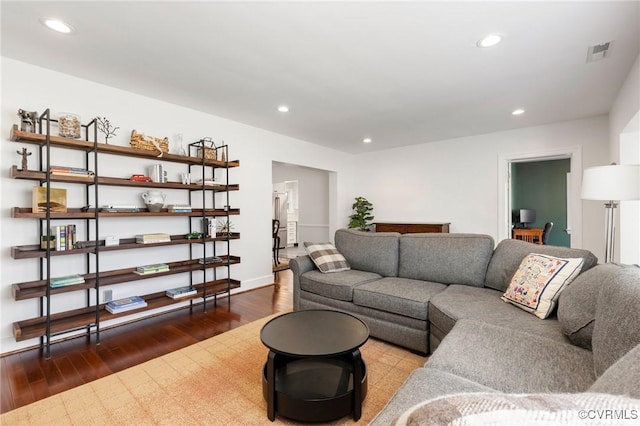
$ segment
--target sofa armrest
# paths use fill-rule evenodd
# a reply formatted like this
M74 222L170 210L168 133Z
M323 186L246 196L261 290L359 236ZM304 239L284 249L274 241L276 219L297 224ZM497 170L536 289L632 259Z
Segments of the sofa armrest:
M293 310L299 310L300 294L300 276L306 272L316 269L315 265L309 256L305 255L306 256L299 256L289 261L289 265L291 270L293 274Z

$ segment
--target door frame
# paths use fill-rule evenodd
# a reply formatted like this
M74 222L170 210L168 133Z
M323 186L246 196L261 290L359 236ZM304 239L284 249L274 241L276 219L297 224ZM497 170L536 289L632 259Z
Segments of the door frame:
M511 238L511 224L512 220L511 205L511 164L517 162L527 162L566 159L570 159L570 175L567 182L567 196L568 200L567 207L567 228L571 230L571 247L576 248L582 247L582 202L579 189L582 184L582 146L571 146L555 149L547 149L539 151L499 155L498 162L498 241Z

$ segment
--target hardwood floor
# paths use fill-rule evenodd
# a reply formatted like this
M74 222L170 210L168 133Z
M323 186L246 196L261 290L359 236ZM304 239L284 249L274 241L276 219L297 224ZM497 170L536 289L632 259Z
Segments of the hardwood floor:
M6 412L160 356L272 314L292 310L292 275L290 270L278 272L274 285L233 295L230 301L221 298L215 308L212 301L207 304L207 312L202 312L202 306L195 307L192 312L184 309L101 331L101 345L96 345L93 337L89 343L84 336L51 345L51 359L44 359L39 348L8 355L0 359L1 393L1 413Z

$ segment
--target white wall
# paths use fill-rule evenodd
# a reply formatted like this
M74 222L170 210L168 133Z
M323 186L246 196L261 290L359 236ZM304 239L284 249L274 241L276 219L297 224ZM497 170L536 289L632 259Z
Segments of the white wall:
M21 163L16 151L24 146L34 153L29 159L30 168L38 167L36 146L8 141L11 126L19 121L16 112L20 108L42 112L49 107L53 112L70 111L80 114L84 123L96 115L105 116L121 129L110 144L128 146L131 129L151 135L172 137L181 132L186 143L208 136L217 141L223 140L229 145L230 159L240 159L240 168L232 170L229 181L240 184L240 191L232 194L231 205L241 209L241 215L232 218L236 230L242 233L241 239L232 243L232 253L242 257L242 264L232 267L232 277L242 280L242 290L272 283L271 262L271 234L264 229L270 229L272 161L286 162L335 172L337 181L334 218L330 224L331 231L346 224L352 196L349 190L351 156L315 145L192 110L37 67L2 57L2 87L0 165L2 171L0 233L1 237L0 270L2 278L0 297L0 351L5 352L36 344L37 340L15 343L11 329L12 322L37 316L37 299L15 302L11 295L11 283L38 279L38 261L30 259L15 260L10 257L10 246L37 243L37 222L29 219L14 219L10 217L10 207L29 206L31 190L35 182L9 179L7 172L12 165ZM132 267L141 264L188 258L187 247L173 246L171 250L161 248L105 253L100 257L101 267L116 268ZM101 235L132 236L141 232L186 232L186 221L179 218L161 218L153 220L134 220L101 220ZM100 173L118 177L127 177L133 173L144 173L151 161L127 159L105 155L100 157ZM115 297L149 293L177 286L175 281L158 278L140 281L133 286L125 284L113 286ZM99 204L114 203L122 204L141 203L139 189L109 187L102 190ZM67 256L54 259L54 273L61 275L76 272L83 264L82 256ZM62 294L53 298L56 311L82 305L81 294ZM80 153L66 150L60 152L55 163L81 165ZM83 200L82 191L77 186L69 186L68 206L79 207ZM186 202L185 191L165 190L171 202ZM167 163L173 181L185 166Z
M408 221L423 222L438 221L451 222L450 232L486 233L497 239L499 214L498 161L500 155L521 155L547 150L557 150L563 147L581 147L583 168L595 165L608 156L608 123L606 115L591 118L443 141L362 155L358 157L361 177L357 192L373 202L375 219L381 221ZM583 247L592 250L599 258L603 258L603 223L599 214L600 205L587 205L583 204Z
M634 117L640 110L640 54L636 59L625 81L618 94L609 114L610 127L609 132L609 138L610 152L609 161L604 162L600 165L605 165L614 162L620 163L620 134L624 132L636 132L640 131L640 124L636 121L634 125L634 129L628 127Z
M272 178L274 183L286 181L298 181L299 203L298 242L301 246L306 241L320 242L333 240L333 236L329 234L329 172L322 170L274 162L273 167L273 174Z
M614 161L619 164L640 164L640 54L636 60L619 93L610 112L610 145L611 149L610 162ZM616 230L616 236L614 254L614 260L624 263L633 264L640 264L640 201L621 201L619 209L619 218L615 218L619 224Z

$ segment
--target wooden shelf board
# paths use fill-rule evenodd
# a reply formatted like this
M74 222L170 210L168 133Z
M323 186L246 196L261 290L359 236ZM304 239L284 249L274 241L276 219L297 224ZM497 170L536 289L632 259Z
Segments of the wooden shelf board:
M51 333L56 334L94 325L96 318L95 306L93 306L51 315ZM164 291L140 296L146 300L148 306L138 309L115 314L112 314L106 310L104 304L99 305L99 316L100 322L148 310L162 307L194 299L202 298L204 290L204 284L198 284L193 286L198 290L199 294L179 299L173 299L167 296ZM14 337L19 341L40 337L46 335L46 317L42 316L14 323L13 328ZM207 297L227 293L227 289L240 288L240 281L231 279L228 284L226 278L207 283Z
M51 174L51 182L78 183L88 185L94 185L97 181L98 185L149 188L182 189L191 191L202 190L217 192L235 191L239 191L239 184L219 185L213 185L183 184L180 182L146 182L132 181L128 178L121 178L100 176L95 179L93 177L79 177ZM46 181L47 177L47 173L43 171L31 170L21 170L14 164L10 169L10 177L15 179L32 180L42 182Z
M92 142L82 140L65 138L57 136L50 136L50 145L53 146L79 150L87 152L93 151L96 147L99 153L109 154L132 157L154 159L160 161L174 162L188 164L210 166L220 168L230 168L239 167L240 163L236 160L225 162L195 157L183 156L169 153L165 153L160 157L158 151L152 151L140 150L132 148L100 143L96 145ZM10 141L29 143L42 146L46 144L46 136L42 134L21 131L14 123L10 133Z
M215 238L195 239L187 239L182 235L172 235L170 242L146 244L136 243L135 238L121 238L119 245L113 246L104 246L104 240L100 240L99 252L133 249L138 249L162 246L188 244L218 241L226 241L228 238L220 236ZM11 248L11 255L14 259L37 258L46 258L46 250L40 248L41 245L33 244L31 245L15 246ZM59 256L91 253L95 253L95 246L76 248L70 250L59 251L51 250L50 256ZM240 233L233 233L229 236L229 240L236 240L240 238Z
M159 212L150 212L143 208L136 212L98 212L98 217L141 217L164 216L175 216L173 217L186 216L194 217L203 216L215 216L240 215L240 209L230 209L226 211L223 209L208 209L203 212L202 209L195 209L191 212L170 213L166 208ZM79 208L68 208L66 212L52 212L50 216L53 219L88 219L95 218L95 209L92 208L84 212ZM46 219L46 213L33 213L31 207L13 207L11 211L12 218Z
M132 282L151 278L207 269L222 267L238 264L242 261L239 256L230 256L224 255L219 257L224 261L219 263L212 263L204 265L200 264L197 259L184 261L172 262L166 263L169 267L169 271L162 272L144 275L139 275L135 273L136 267L101 272L99 278L100 287L128 282ZM22 300L46 296L47 286L47 280L37 280L12 284L12 292L15 300ZM50 294L52 295L91 288L95 288L96 282L96 273L82 275L86 283L51 289Z

